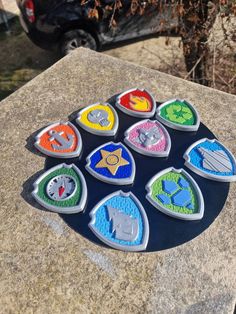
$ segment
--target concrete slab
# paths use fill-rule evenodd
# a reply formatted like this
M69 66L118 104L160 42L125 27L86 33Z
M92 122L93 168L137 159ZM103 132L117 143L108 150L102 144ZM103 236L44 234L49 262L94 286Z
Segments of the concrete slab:
M186 98L195 104L202 120L235 155L236 153L236 136L235 121L236 117L235 96L201 86L155 71L81 48L63 59L0 103L1 108L0 117L0 148L1 154L0 175L0 250L1 254L0 303L1 312L8 313L156 313L233 313L235 303L236 269L235 250L235 202L236 184L231 184L230 192L225 207L212 225L202 234L190 242L178 247L157 253L125 253L97 246L70 229L57 214L39 210L30 195L32 183L44 167L45 158L33 153L32 138L26 140L33 133L53 121L63 119L83 106L99 101L103 101L125 89L137 86L147 88L152 92L157 100L162 101L175 97Z

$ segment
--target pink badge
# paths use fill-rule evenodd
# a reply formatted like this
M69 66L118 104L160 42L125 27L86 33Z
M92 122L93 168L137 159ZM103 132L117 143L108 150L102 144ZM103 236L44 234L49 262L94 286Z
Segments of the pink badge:
M168 132L162 124L155 120L151 120L147 119L148 120L142 120L130 127L125 133L125 143L134 150L141 154L154 157L164 157L168 156L171 148L171 140Z

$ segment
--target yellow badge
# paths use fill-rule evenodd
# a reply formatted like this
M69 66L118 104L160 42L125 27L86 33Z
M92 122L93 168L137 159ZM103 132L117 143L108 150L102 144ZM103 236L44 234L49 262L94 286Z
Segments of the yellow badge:
M79 112L76 121L80 127L93 134L103 136L113 136L117 133L119 123L117 114L114 108L110 104L106 103L102 104L101 103L97 103L86 107Z

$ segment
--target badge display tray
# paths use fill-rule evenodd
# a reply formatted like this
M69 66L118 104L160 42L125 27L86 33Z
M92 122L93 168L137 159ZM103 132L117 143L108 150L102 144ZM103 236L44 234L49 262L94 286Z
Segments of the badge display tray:
M211 225L223 208L229 191L229 183L218 182L206 179L196 174L184 166L184 161L183 157L184 153L191 144L202 138L215 139L214 135L205 125L201 123L197 132L189 132L179 131L166 127L170 135L172 144L169 156L166 158L159 158L144 156L130 149L136 164L136 174L134 184L130 185L122 186L113 185L105 183L96 179L87 172L85 168L86 162L86 157L97 147L107 142L122 142L124 145L124 132L133 124L141 120L140 118L132 117L116 109L119 117L119 127L116 135L107 137L94 135L84 130L78 126L74 120L70 121L79 129L82 137L83 147L79 158L63 159L47 157L45 164L45 171L62 162L69 164L73 163L80 169L84 176L88 187L88 200L84 212L70 215L60 214L62 218L70 227L83 236L93 242L100 245L105 246L92 232L88 226L91 219L89 214L95 205L107 195L119 190L126 192L131 191L139 200L142 204L146 212L149 222L150 230L149 241L145 252L159 251L177 246L189 241L196 237ZM168 167L183 168L195 179L201 190L204 198L205 206L204 217L198 221L185 221L169 217L156 209L146 200L146 191L145 186L150 179L158 172ZM114 106L114 101L109 101L110 104Z

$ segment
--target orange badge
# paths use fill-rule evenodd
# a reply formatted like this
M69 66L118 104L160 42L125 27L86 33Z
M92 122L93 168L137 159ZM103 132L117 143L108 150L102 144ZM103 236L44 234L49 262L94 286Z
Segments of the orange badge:
M35 147L41 152L49 156L63 158L73 158L79 156L82 148L82 141L80 133L77 129L72 123L68 122L65 123L59 122L52 124L47 127L40 132L36 137Z

